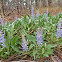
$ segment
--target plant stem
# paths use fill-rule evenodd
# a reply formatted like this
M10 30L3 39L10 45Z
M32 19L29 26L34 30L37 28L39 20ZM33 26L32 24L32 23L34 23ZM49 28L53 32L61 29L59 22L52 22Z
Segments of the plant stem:
M41 52L41 62L43 62L42 55L42 49Z

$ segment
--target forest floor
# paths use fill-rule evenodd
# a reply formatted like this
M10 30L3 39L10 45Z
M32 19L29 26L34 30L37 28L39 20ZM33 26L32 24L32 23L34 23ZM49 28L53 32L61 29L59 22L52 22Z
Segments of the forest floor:
M30 16L31 12L29 9L24 9L22 10L21 9L12 11L10 10L11 11L8 10L5 15L3 20L6 21L10 21L8 20L13 21L15 20L15 16L19 17L17 18L22 18L20 17L26 15L24 14L29 14ZM48 8L48 10L50 13L50 15L57 15L57 14L62 12L62 7L43 7L44 8L39 9L35 9L34 11L36 15L36 11L39 11L40 14L45 13L46 13L47 9Z

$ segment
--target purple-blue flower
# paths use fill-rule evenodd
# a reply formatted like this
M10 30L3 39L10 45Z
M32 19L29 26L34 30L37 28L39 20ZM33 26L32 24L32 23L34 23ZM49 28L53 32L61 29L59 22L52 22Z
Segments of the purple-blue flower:
M40 14L41 13L37 12L36 16L37 18Z
M48 13L49 13L47 8L46 15L48 18Z
M62 39L62 29L60 29L60 36Z
M3 28L4 23L2 17L0 20L2 26Z
M62 22L61 17L58 22L57 31L56 38L57 38L61 37L62 39Z
M6 47L5 44L6 38L5 40L4 35L1 29L0 31L0 42L2 47Z
M42 34L42 30L38 29L37 28L37 33L36 40L38 45L41 46L43 43Z
M46 15L46 19L48 23L48 13L49 13L47 8Z
M59 38L60 36L60 29L57 29L56 38Z
M28 44L24 36L22 36L22 43L23 51L26 51L27 53L28 48Z
M31 13L32 18L33 20L35 16L34 12L34 8L32 6Z
M15 20L18 20L17 16L15 16Z

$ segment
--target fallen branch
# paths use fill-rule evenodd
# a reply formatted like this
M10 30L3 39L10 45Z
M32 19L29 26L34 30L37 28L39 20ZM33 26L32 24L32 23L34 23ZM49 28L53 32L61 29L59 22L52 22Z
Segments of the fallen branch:
M58 52L57 50L54 50L55 54L62 60L62 57L60 53L62 53L62 51Z
M19 54L17 53L18 54L14 54L14 55L10 57L5 61L3 62L10 62L8 61L12 59L17 55Z
M54 62L56 62L52 56L49 56L50 59Z

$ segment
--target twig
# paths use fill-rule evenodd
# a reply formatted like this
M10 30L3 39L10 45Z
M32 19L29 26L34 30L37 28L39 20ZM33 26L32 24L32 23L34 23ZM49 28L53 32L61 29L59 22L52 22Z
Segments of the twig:
M11 57L10 57L5 61L3 62L7 62L12 59L17 55L19 55L17 54L19 53L15 54Z
M30 34L31 34L37 30L34 30L29 33Z
M58 57L62 60L62 56L58 53Z
M13 9L9 14L5 15L6 17L10 15L15 9Z
M54 62L56 62L52 56L49 56L50 59Z
M37 30L34 30L29 33L30 34L31 34ZM22 35L19 36L22 37ZM26 36L25 34L24 36Z
M13 58L15 58L20 57L24 55L31 53L29 52L27 53L26 53L19 55ZM31 52L32 52L32 51L31 50Z
M54 51L58 57L62 60L62 57L60 53L62 53L62 51L60 52L59 52L56 50L54 50Z

